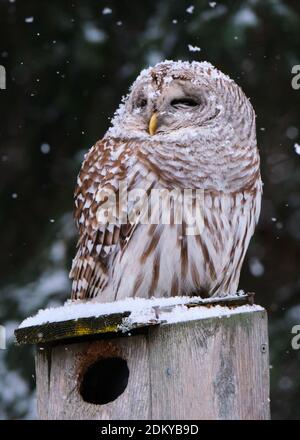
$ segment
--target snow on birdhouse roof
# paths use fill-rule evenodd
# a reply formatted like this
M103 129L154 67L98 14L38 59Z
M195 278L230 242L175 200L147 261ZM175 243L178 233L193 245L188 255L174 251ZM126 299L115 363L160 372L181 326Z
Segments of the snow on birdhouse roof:
M206 300L202 300L198 297L187 297L155 298L150 299L136 298L129 298L114 302L102 303L92 300L84 302L82 301L67 301L63 306L50 308L39 311L35 316L27 318L20 324L19 329L28 327L37 326L49 323L54 323L85 318L106 316L112 314L129 312L129 316L124 319L120 329L126 331L132 324L139 324L156 321L156 323L172 323L216 317L222 317L240 313L246 313L250 311L260 311L264 309L257 305L244 304L233 308L230 301L234 302L242 299L246 301L247 295L243 294L219 299L223 304L228 300L228 306L218 304L216 298Z

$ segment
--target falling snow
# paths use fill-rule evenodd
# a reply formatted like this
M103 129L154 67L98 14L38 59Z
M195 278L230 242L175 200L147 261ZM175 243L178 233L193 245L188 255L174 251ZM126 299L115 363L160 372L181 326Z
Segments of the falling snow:
M108 15L112 13L112 9L108 7L106 7L102 10L102 14L104 15Z
M262 276L265 270L263 265L258 258L251 258L249 262L249 269L252 275L256 277L258 277Z
M193 14L194 10L194 6L192 5L190 6L186 9L187 14L188 13L191 14Z
M98 28L92 23L86 23L84 26L83 30L84 36L86 41L90 43L100 43L106 40L106 36L105 32Z
M43 143L42 145L41 143L40 150L43 154L47 154L49 153L51 148L49 144L47 143Z
M297 142L296 144L295 142L294 147L296 154L300 155L300 146Z
M199 46L194 46L190 44L188 46L188 50L191 52L197 52L201 51L201 48L197 47Z
M290 139L292 140L297 138L299 134L299 129L297 127L291 126L286 130L286 136Z

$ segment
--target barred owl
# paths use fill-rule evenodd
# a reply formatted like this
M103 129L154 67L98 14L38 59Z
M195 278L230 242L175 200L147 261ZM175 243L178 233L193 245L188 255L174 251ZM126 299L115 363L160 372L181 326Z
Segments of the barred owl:
M167 297L181 295L207 297L225 296L237 292L242 263L259 216L262 190L259 155L256 142L255 113L249 101L235 82L207 62L181 62L165 61L141 72L117 111L105 136L92 147L85 157L78 179L75 194L76 220L79 231L78 249L70 272L73 299L93 298L105 302L131 297ZM170 197L171 222L163 222L161 209L152 204L149 209L157 213L156 221L142 222L141 200L149 201L154 189L183 194L186 189L202 191L201 205L202 227L194 233L187 233L189 223L185 208L179 222L174 221L175 197ZM128 192L136 190L141 197L127 197L126 211L119 198L122 194L121 182ZM116 208L110 220L101 210L108 202L112 193ZM192 209L197 196L192 195Z

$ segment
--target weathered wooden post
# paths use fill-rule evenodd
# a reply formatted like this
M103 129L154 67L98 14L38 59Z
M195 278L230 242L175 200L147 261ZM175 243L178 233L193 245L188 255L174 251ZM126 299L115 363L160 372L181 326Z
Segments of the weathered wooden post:
M72 319L72 313L64 319L64 315L52 322L46 310L25 323L15 332L18 343L37 343L36 374L38 414L41 419L142 419L147 420L163 419L183 420L190 419L269 419L269 369L267 315L265 310L259 306L245 304L249 298L248 294L221 300L216 305L214 300L185 299L184 305L172 304L170 298L165 304L155 305L155 300L150 301L147 314L125 309L132 303L124 303L123 310L111 313ZM73 310L76 305L67 307Z

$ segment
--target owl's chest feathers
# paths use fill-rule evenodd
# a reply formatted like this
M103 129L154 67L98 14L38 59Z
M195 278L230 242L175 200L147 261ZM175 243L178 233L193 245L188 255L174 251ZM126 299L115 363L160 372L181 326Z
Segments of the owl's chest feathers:
M153 141L140 143L136 140L125 140L107 139L102 154L105 158L106 165L101 183L114 182L126 179L129 187L132 181L133 176L143 178L151 175L162 187L188 189L200 189L214 191L236 192L245 188L252 188L259 177L259 159L257 147L242 148L238 146L219 148L214 148L199 144L195 140L189 145L181 145L177 143L168 143ZM91 156L90 166L98 163L97 148ZM144 185L138 178L139 184Z
M242 262L256 223L260 207L260 192L258 187L254 192L231 196L222 194L207 194L203 200L203 223L198 235L187 235L187 224L155 225L139 225L123 250L119 252L113 262L112 269L112 287L118 300L128 295L141 297L162 296L171 296L181 294L190 295L197 292L203 295L219 295L236 292Z
M184 147L176 145L166 146L155 145L147 148L143 147L135 150L135 154L138 164L146 170L152 171L164 185L188 189L200 189L214 191L236 192L245 188L251 188L259 177L259 156L256 148L242 148L234 147L230 149L222 151L206 150L193 147Z

